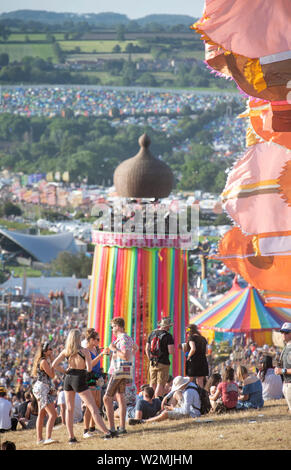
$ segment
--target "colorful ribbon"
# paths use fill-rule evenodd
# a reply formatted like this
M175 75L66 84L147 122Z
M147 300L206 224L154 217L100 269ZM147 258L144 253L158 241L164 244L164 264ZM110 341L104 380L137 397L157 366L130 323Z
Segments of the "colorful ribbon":
M95 328L99 333L101 346L109 346L112 340L110 324L113 317L120 316L125 319L126 331L135 341L139 348L135 357L135 380L138 387L148 381L148 362L145 352L145 347L148 336L153 329L157 328L158 324L162 317L170 317L174 324L173 331L175 350L171 366L170 373L176 376L183 374L183 357L177 345L184 341L184 333L188 320L188 258L187 251L174 248L124 248L96 245L95 250L91 282L88 315L88 328ZM108 370L109 358L105 356L103 365L104 370Z

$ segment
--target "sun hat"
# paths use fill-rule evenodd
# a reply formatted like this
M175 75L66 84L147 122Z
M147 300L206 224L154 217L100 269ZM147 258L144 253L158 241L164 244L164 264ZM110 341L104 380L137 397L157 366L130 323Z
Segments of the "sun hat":
M172 322L170 317L166 317L162 318L160 322L158 324L159 327L170 327L174 325L174 323Z
M291 323L289 322L285 322L282 326L280 330L281 333L290 333L291 331Z
M190 382L190 378L188 377L178 376L174 378L173 383L171 390L171 392L174 392L178 390Z

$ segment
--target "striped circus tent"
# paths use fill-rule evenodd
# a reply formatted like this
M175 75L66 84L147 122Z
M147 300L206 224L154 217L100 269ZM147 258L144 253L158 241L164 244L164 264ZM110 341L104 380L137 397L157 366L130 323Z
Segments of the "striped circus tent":
M263 296L253 287L249 285L244 288L233 288L220 299L204 311L191 319L191 323L195 323L203 335L207 337L208 341L230 339L236 334L245 334L260 346L264 344L272 344L272 330L279 330L283 323L287 321L291 322L291 315L280 309L273 309L265 306Z

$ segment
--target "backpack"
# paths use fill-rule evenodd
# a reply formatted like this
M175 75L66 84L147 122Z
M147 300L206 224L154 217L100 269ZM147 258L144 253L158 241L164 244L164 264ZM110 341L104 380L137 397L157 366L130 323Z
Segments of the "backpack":
M150 346L150 353L152 358L154 358L154 359L159 357L161 352L161 344L162 338L168 333L164 332L161 332L158 330L154 332L154 334L151 339Z
M195 387L191 386L186 387L186 390L191 388L196 390L198 393L200 398L201 406L200 411L201 415L208 414L211 409L211 405L208 393L204 388L202 388L196 384L196 386ZM197 409L196 407L193 408Z

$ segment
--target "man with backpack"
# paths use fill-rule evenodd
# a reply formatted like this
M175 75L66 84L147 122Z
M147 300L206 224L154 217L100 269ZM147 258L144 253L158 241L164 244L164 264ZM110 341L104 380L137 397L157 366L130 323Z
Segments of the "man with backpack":
M150 362L149 372L150 374L150 385L155 391L155 397L163 397L165 390L165 386L169 376L170 362L169 355L174 353L174 341L173 336L168 332L173 324L169 317L165 317L158 323L158 329L152 331L148 338L146 346L146 354Z

